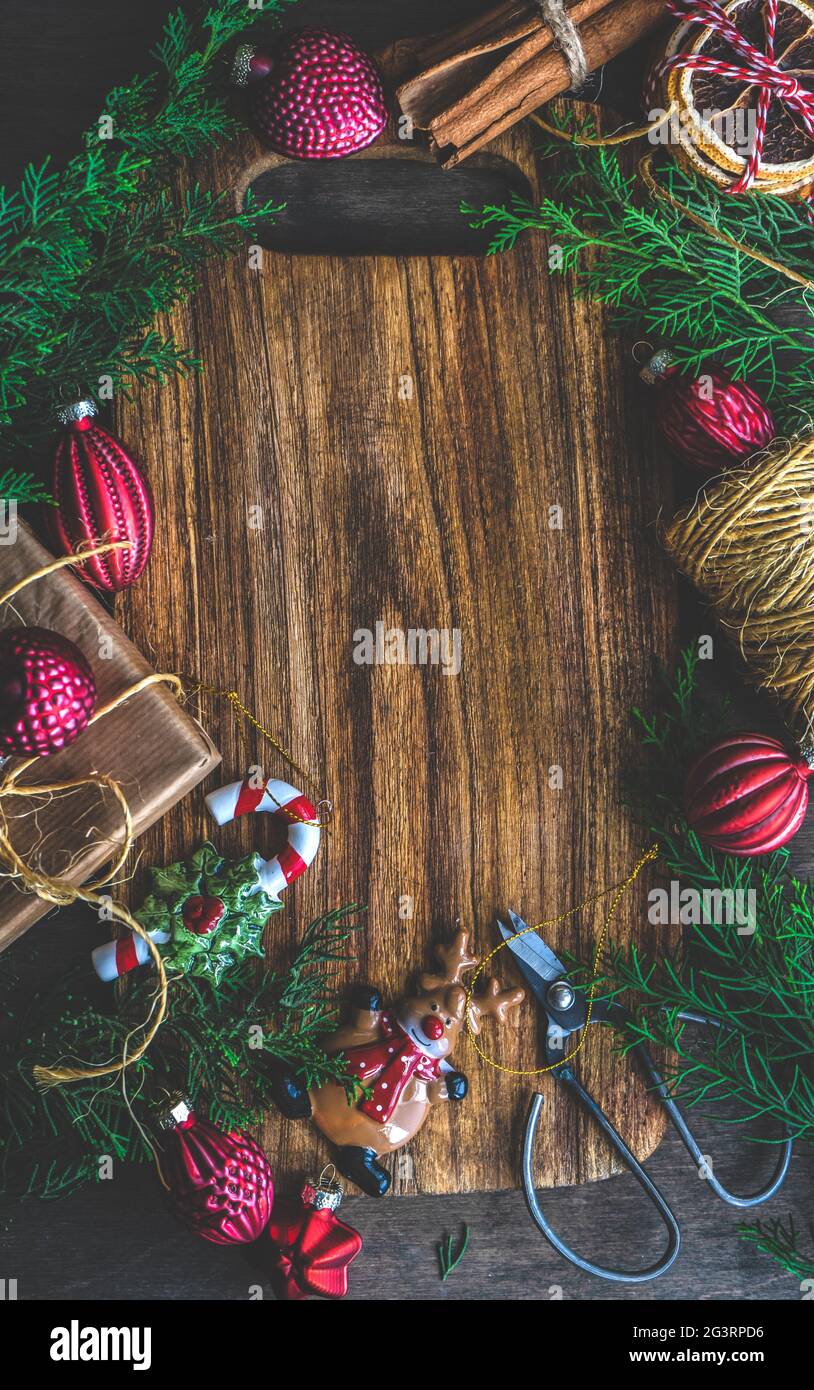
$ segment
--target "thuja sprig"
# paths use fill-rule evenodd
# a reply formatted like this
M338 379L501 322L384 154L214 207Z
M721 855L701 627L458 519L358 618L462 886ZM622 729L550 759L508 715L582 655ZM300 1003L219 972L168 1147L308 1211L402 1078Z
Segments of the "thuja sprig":
M32 472L9 469L0 473L0 520L3 520L2 503L12 502L19 503L52 503L54 499Z
M169 15L153 55L155 69L108 93L97 123L85 133L82 150L59 171L49 161L26 168L18 190L0 189L0 451L38 446L52 434L54 409L70 394L92 395L100 390L128 392L144 381L162 382L201 366L189 348L155 329L153 320L192 293L197 270L210 258L228 254L242 245L244 233L280 211L278 203L249 204L236 213L227 192L212 194L195 183L182 193L175 176L182 163L235 134L238 127L230 111L221 65L223 46L261 20L273 22L291 0L267 0L261 10L247 7L244 0L216 0L194 18L179 10ZM9 497L27 489L10 481Z
M814 248L805 214L799 205L763 194L733 199L668 159L658 165L658 182L665 192L694 215L693 221L666 199L652 196L639 174L624 171L616 148L592 147L546 137L541 153L553 162L549 193L537 207L515 195L508 206L462 207L475 226L492 228L491 252L506 251L528 229L548 234L551 270L576 273L578 292L607 304L617 325L670 344L681 368L695 373L714 355L737 377L747 376L771 403L781 429L810 425L814 398L814 334L811 330L810 291L731 243L736 242L814 281ZM596 133L591 123L571 133Z
M720 1102L727 1102L726 1122L744 1124L749 1137L766 1139L760 1121L774 1120L776 1136L814 1141L814 898L811 884L789 872L787 849L754 859L721 854L702 843L684 820L681 786L690 762L702 745L725 730L728 711L701 691L695 654L687 651L656 715L637 717L651 762L645 777L646 804L641 808L650 832L659 840L666 876L697 892L702 918L670 941L669 951L655 952L636 944L610 948L603 964L602 991L609 997L624 996L632 1019L622 1044L627 1050L641 1040L668 1049L667 1080L680 1100L720 1113ZM721 895L716 901L752 902L754 919L744 932L737 922L714 922L704 907L704 889ZM685 1009L711 1018L716 1026L702 1031L678 1017Z
M769 1256L789 1274L801 1281L814 1281L814 1227L809 1232L812 1248L804 1252L800 1247L799 1238L793 1219L789 1217L787 1223L781 1220L761 1221L740 1224L738 1230L743 1239L753 1244L760 1252Z
M443 1283L459 1267L469 1247L470 1235L470 1229L467 1224L463 1224L462 1235L456 1251L453 1236L447 1235L437 1245L440 1278Z
M168 1015L146 1054L127 1069L125 1096L120 1077L76 1083L41 1093L33 1082L32 1067L46 1057L105 1058L120 1055L127 1038L149 1010L155 984L148 978L134 986L119 1011L105 1014L86 998L78 971L43 988L32 979L20 980L5 959L0 966L0 1190L55 1197L95 1178L101 1154L126 1162L148 1162L152 1156L141 1127L152 1128L157 1108L170 1092L181 1090L223 1128L255 1126L272 1105L271 1065L276 1058L288 1061L309 1088L333 1080L355 1094L354 1080L346 1076L343 1058L327 1056L320 1039L334 1025L336 1014L335 977L340 962L347 961L350 939L360 924L354 906L323 914L307 929L287 970L258 972L250 959L226 974L216 989L206 980L178 976L170 982Z
M814 1143L814 886L790 872L788 850L753 859L723 855L703 844L685 821L682 804L683 784L690 761L710 740L726 732L731 720L729 705L704 690L695 646L683 652L674 681L664 680L659 708L651 715L635 713L649 761L638 790L640 818L660 844L665 876L696 892L701 918L676 929L665 950L644 949L638 943L608 949L602 964L598 994L624 1001L631 1020L619 1038L623 1052L642 1042L666 1049L663 1071L672 1093L687 1106L699 1106L725 1123L742 1125L747 1138L771 1143L788 1137ZM801 1252L794 1226L773 1222L741 1227L741 1234L799 1278L814 1276L811 1256ZM738 932L738 923L714 921L704 902L704 889L753 905L748 931ZM713 1023L707 1028L681 1021L684 1010L703 1015ZM592 978L591 968L574 963L585 978Z

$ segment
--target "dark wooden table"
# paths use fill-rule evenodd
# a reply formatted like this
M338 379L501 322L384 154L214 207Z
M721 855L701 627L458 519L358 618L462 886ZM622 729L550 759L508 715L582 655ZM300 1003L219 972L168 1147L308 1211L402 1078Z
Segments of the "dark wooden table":
M668 1277L632 1291L580 1275L552 1252L532 1227L519 1192L402 1199L377 1204L364 1199L348 1199L343 1213L364 1234L366 1251L354 1270L352 1298L549 1299L798 1299L796 1283L736 1238L738 1214L715 1200L698 1177L676 1137L669 1133L647 1166L682 1218L685 1249ZM257 1278L240 1254L209 1247L180 1231L165 1217L151 1172L131 1171L63 1202L0 1205L0 1274L17 1280L19 1299L157 1298L244 1299ZM26 162L50 152L58 162L73 150L82 129L95 118L102 93L142 64L167 5L163 0L143 0L138 6L113 8L104 0L42 0L35 13L20 0L7 0L1 21L0 160L3 179L13 186ZM626 1175L547 1193L547 1210L577 1248L610 1261L628 1262L633 1247L651 1257L660 1249L661 1227L632 1178ZM744 1147L734 1129L700 1125L705 1150L715 1155L716 1169L730 1186L750 1188L756 1183L754 1150ZM808 1218L814 1157L796 1156L791 1178L768 1214L793 1214L801 1227ZM438 1283L434 1245L444 1232L458 1232L464 1222L472 1228L471 1249L459 1270L445 1285ZM74 951L89 925L65 915L37 930L52 938L55 970L64 950ZM373 26L371 45L392 39L392 16L376 4ZM814 834L803 832L795 845L795 861L802 870L814 863ZM333 0L330 22L340 28L360 6L353 0ZM468 5L448 3L443 15L452 19ZM420 5L405 13L405 34L414 20Z

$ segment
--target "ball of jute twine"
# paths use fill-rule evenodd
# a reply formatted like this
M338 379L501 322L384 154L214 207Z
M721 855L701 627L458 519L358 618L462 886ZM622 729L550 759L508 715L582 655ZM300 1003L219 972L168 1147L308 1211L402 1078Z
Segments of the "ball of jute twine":
M814 433L777 441L745 467L730 471L701 491L688 511L678 514L663 534L664 544L679 569L693 581L724 627L734 635L752 682L777 698L788 727L801 744L814 742Z
M42 758L31 757L15 764L0 777L0 868L22 889L33 893L43 900L60 908L81 901L98 908L104 907L111 917L145 941L157 973L155 1000L138 1046L125 1050L121 1058L98 1065L45 1067L34 1066L33 1077L42 1090L67 1082L119 1073L143 1056L161 1025L166 1012L168 982L162 958L148 933L126 908L100 891L115 879L124 866L134 839L134 827L130 808L121 786L107 774L94 772L83 778L22 786L19 780L30 767L42 764ZM10 800L48 797L76 791L90 786L113 795L121 811L123 826L122 841L102 877L81 887L71 885L23 859L13 845L6 805ZM74 554L52 561L19 581L0 596L0 609L25 586L66 566L76 566L93 556L128 547L131 542L112 542L102 545L81 545ZM95 710L88 728L149 686L160 682L172 685L179 696L184 691L179 677L169 673L150 673Z

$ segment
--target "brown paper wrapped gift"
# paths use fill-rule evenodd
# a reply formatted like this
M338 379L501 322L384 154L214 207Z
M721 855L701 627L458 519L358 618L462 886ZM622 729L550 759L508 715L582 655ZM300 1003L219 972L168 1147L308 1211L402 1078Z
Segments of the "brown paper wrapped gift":
M131 809L136 836L159 819L219 763L220 755L201 727L181 709L171 689L157 682L136 694L83 732L72 746L42 760L21 775L24 784L80 778L98 770L119 782ZM13 843L23 857L74 886L83 883L101 870L123 838L122 813L113 797L92 786L38 802L20 801L20 812L10 800L6 807ZM65 568L27 585L0 613L0 629L21 624L48 627L75 642L90 661L97 683L99 707L152 672L149 665L85 585ZM0 951L52 908L5 877L0 882ZM0 592L49 563L52 558L24 523L19 522L13 544L0 545Z

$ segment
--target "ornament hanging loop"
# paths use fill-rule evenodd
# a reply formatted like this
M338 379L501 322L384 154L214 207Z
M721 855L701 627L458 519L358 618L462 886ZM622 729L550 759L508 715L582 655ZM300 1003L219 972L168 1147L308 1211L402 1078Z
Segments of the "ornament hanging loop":
M301 1202L306 1206L318 1211L328 1211L335 1212L341 1204L344 1191L342 1184L337 1180L335 1164L329 1163L323 1169L318 1179L306 1178L301 1191ZM326 1177L330 1170L332 1177Z
M647 360L651 357L654 351L654 345L648 340L642 339L633 344L631 351L631 355L636 366L642 368ZM640 350L644 352L644 357L641 355Z

